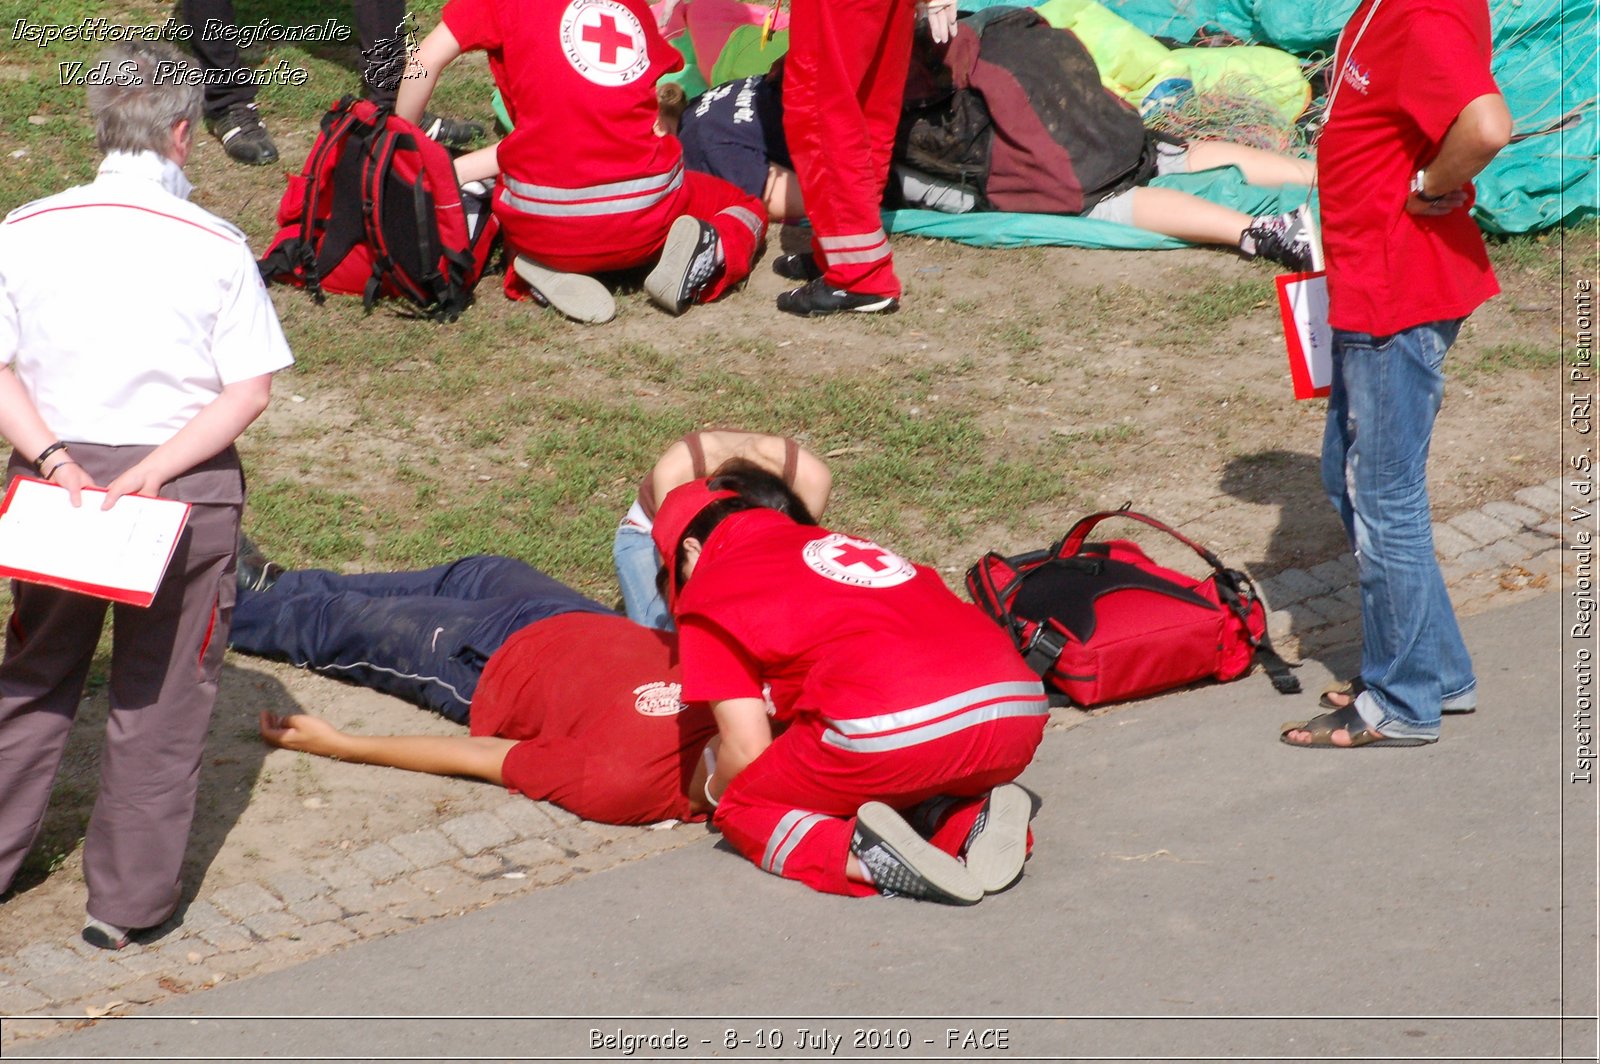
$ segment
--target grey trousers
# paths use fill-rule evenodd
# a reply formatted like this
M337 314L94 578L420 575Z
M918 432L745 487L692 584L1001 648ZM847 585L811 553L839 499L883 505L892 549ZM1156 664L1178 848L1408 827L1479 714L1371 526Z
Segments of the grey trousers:
M114 603L109 717L100 758L100 786L83 847L89 915L117 926L140 928L162 923L179 904L181 867L195 807L200 766L235 598L235 554L245 486L236 452L231 447L165 485L161 495L194 504L164 579L148 609ZM31 583L13 582L14 607L0 664L0 891L8 888L38 833L107 612L108 601ZM102 487L154 448L71 444L71 454ZM27 463L13 453L7 475L36 475Z

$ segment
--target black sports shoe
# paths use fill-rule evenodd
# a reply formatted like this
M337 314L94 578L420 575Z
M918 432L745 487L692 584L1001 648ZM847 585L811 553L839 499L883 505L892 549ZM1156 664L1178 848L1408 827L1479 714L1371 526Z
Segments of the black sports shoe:
M808 253L792 253L777 256L772 263L773 272L784 279L804 283L823 277L823 270L813 255Z
M670 228L658 262L643 282L643 288L651 300L671 314L679 315L688 307L715 274L721 264L719 260L720 241L712 225L686 215L675 220Z
M982 900L985 890L971 872L959 861L928 843L894 810L883 803L870 802L860 806L850 849L880 892L957 905L970 905Z
M276 161L279 155L267 129L259 115L255 104L234 104L220 115L206 118L205 123L207 130L219 139L227 155L237 161L250 165L265 165Z
M1239 249L1246 258L1262 257L1279 263L1296 272L1310 271L1314 265L1314 246L1318 238L1308 207L1303 206L1287 213L1256 217L1240 236Z
M986 893L996 893L1014 884L1021 876L1026 855L1028 826L1032 811L1032 800L1023 788L1015 784L1004 784L989 793L963 847L965 865Z
M255 592L267 592L287 570L282 566L269 560L251 539L241 532L239 536L236 566L236 578L239 589Z
M898 300L894 297L874 294L856 293L831 287L820 277L798 288L780 294L777 298L777 309L802 316L813 317L842 312L867 313L889 313L898 309Z
M419 126L427 137L449 148L462 149L470 147L472 143L486 135L486 127L479 123L440 116L424 111Z

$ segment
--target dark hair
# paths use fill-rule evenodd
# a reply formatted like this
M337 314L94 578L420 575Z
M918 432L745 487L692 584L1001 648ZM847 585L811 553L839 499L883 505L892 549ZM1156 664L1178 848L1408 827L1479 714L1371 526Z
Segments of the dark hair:
M803 501L783 479L755 462L742 458L733 458L720 465L708 479L708 486L712 491L729 490L737 492L738 497L716 500L700 511L685 529L672 562L679 589L687 578L683 571L686 555L683 545L691 536L702 543L728 517L735 513L757 509L772 509L784 514L797 524L815 526L818 522ZM657 589L665 596L668 582L668 567L663 563L657 574Z

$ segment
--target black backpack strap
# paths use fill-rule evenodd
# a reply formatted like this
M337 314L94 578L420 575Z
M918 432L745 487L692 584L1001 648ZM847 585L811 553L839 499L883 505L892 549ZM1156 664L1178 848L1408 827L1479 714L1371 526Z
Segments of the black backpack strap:
M1216 586L1224 604L1240 619L1246 633L1274 687L1280 694L1299 694L1302 689L1298 678L1290 671L1299 664L1287 662L1273 647L1265 627L1259 639L1250 634L1248 601L1260 601L1260 596L1248 575L1237 570L1222 569L1217 573Z

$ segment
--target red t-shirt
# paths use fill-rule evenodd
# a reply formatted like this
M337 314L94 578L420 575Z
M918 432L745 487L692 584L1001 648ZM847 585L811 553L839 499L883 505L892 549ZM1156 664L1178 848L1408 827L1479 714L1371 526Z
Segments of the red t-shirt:
M514 129L500 144L497 155L501 171L513 179L538 185L572 189L669 173L682 157L677 138L657 136L652 129L659 112L655 88L658 78L682 67L682 55L663 38L646 3L637 0L449 0L440 15L463 50L484 50Z
M718 731L707 706L682 703L676 642L673 636L609 614L569 613L539 621L516 632L486 663L470 709L470 734L521 740L507 754L502 771L506 787L534 799L548 800L588 820L620 824L699 819L684 797L705 745Z
M1407 214L1404 208L1415 173L1434 157L1442 139L1464 107L1478 97L1499 92L1490 72L1491 35L1485 0L1383 0L1352 55L1352 43L1374 0L1364 0L1347 25L1334 69L1344 74L1318 149L1318 175L1331 326L1383 336L1424 323L1465 317L1499 290L1477 226L1465 208L1438 217Z
M810 713L839 721L929 704L990 683L1039 683L998 627L975 607L956 598L933 570L915 565L869 541L795 523L773 510L754 510L729 516L710 536L680 599L678 616L686 698L702 701L761 696L767 682L778 721Z

